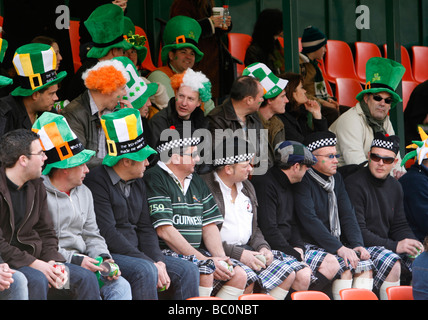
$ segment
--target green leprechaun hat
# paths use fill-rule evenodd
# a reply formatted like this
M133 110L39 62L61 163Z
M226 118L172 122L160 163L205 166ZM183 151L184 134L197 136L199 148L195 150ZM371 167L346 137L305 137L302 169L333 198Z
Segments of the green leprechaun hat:
M98 7L95 9L84 23L88 31L92 38L94 45L87 54L88 57L93 58L102 58L113 48L121 48L126 51L132 48L132 45L124 39L124 21L123 23L124 15L123 10L117 5L110 3Z
M277 77L266 65L262 63L256 62L245 68L242 74L244 76L251 76L258 79L262 85L266 92L264 96L265 99L269 99L274 98L280 94L286 87L288 83L288 81Z
M43 172L44 175L48 175L52 168L56 168L63 169L76 167L89 161L91 157L95 155L95 151L85 149L82 144L74 133L70 128L65 118L61 115L49 112L44 112L35 122L31 130L35 132L40 136L40 141L47 158Z
M145 44L147 40L145 36L139 35L135 33L135 26L131 19L130 18L125 16L124 19L124 36L125 40L131 44L133 48L137 51L138 62L139 64L143 62L144 61L147 54L147 49L145 46Z
M13 64L18 75L20 85L10 94L14 96L29 96L42 89L56 84L60 82L67 74L66 70L56 74L57 58L56 53L52 47L48 45L39 43L32 43L21 46L17 49L13 58Z
M6 39L0 38L0 63L2 63L4 59L6 51L8 46L8 42ZM2 88L9 85L13 83L13 79L3 76L0 75L0 88Z
M168 21L165 27L163 35L163 39L164 45L161 52L161 58L163 63L166 64L168 61L168 53L172 50L189 47L195 51L196 56L194 61L199 62L203 58L204 54L199 50L198 46L198 42L201 35L202 30L200 24L196 20L186 16L175 16Z
M362 100L365 94L370 93L374 93L387 92L391 94L393 101L390 107L394 107L397 103L402 101L399 95L395 92L406 70L404 66L393 60L379 57L375 57L368 60L366 64L366 76L367 82L364 90L359 93L356 97L358 101Z
M106 136L108 153L103 160L103 164L112 167L122 158L126 158L137 161L144 161L151 155L157 153L145 141L143 134L143 128L140 114L138 110L130 108L125 108L112 113L101 116L101 124Z
M158 83L152 83L146 84L143 80L138 74L138 72L135 66L129 58L124 56L114 58L111 60L117 60L121 62L130 76L130 80L127 82L126 87L127 94L125 98L130 102L135 109L139 109L143 107L149 98L157 92L158 87Z

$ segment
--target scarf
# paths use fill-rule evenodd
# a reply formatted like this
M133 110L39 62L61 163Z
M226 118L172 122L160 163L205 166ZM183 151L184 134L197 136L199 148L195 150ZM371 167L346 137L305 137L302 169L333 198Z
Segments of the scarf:
M372 129L374 134L378 133L376 132L380 132L385 135L387 134L387 133L383 126L385 121L387 117L386 117L382 120L378 120L372 117L368 104L362 99L360 102L360 105L363 111L366 118L366 120L368 124Z
M307 171L313 179L328 193L329 211L329 215L330 231L332 235L338 239L340 238L341 232L340 224L339 220L337 202L336 196L334 191L335 181L334 177L330 176L327 181L320 176L311 168Z

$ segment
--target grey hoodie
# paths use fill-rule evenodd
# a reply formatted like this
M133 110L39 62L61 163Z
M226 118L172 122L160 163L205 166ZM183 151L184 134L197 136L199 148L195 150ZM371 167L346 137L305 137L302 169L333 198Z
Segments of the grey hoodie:
M71 263L74 255L85 255L94 258L101 255L105 258L111 258L111 257L104 238L100 234L95 215L92 194L90 190L84 185L78 186L72 189L70 195L60 191L53 186L48 176L43 176L44 182L47 192L47 196L48 208L53 220L55 229L59 240L59 251L65 258L67 262Z

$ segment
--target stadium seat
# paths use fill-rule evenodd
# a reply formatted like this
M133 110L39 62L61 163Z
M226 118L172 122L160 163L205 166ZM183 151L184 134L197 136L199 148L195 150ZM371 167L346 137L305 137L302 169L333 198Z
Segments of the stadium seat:
M212 296L204 296L200 297L194 297L188 298L185 300L223 300L223 299L218 297Z
M346 289L342 289L339 293L342 300L379 300L375 293L374 294L371 290L358 288L348 288Z
M329 82L327 79L325 74L326 74L324 62L323 60L318 60L319 66L323 75L324 80L326 85L326 87L328 94L332 97L334 96L333 91Z
M413 295L413 290L412 286L407 286L403 285L405 286L395 286L389 287L386 289L387 297L388 295L388 300L414 300Z
M354 60L351 49L347 43L343 41L335 40L327 40L327 50L324 61L326 74L325 75L327 80L332 83L336 83L336 78L349 78L358 79L356 74Z
M145 59L142 63L142 65L143 69L151 71L153 71L157 68L156 67L153 63L153 61L151 57L151 53L147 35L146 34L146 33L141 27L137 26L135 26L135 33L139 35L144 36L146 37L146 41L144 46L147 48L147 55Z
M365 84L366 82L366 64L369 59L373 57L381 57L381 52L377 45L373 43L367 42L355 42L355 69L360 83Z
M404 81L415 81L413 74L411 61L410 58L409 54L407 50L404 46L401 46L401 63L406 69L406 71L402 79ZM386 59L387 55L387 46L388 45L384 44L384 56Z
M427 80L428 80L428 47L424 46L414 46L412 47L413 59L413 75L415 79L418 83L421 83Z
M402 81L402 93L403 107L403 111L405 110L411 94L415 88L418 84L416 81Z
M75 72L79 69L82 64L81 65L80 54L80 39L79 32L80 22L75 20L70 20L69 34L72 53L73 62L74 68L74 72Z
M339 104L345 106L354 107L358 102L356 99L356 97L363 89L359 81L359 80L351 78L336 78L336 97Z
M241 61L243 64L237 64L237 73L239 77L242 73L245 68L244 62L247 48L248 48L251 42L252 38L251 36L246 34L240 33L228 33L228 47L229 51L233 57Z
M255 293L251 294L244 294L238 297L238 300L275 300L273 297L267 294L259 293Z
M331 300L328 295L323 292L319 291L312 291L308 290L310 291L296 291L291 294L291 299L294 300Z
M300 38L299 36L298 41L299 52L303 51L302 50L301 37ZM278 40L282 46L283 48L284 46L284 38L282 37L278 37Z

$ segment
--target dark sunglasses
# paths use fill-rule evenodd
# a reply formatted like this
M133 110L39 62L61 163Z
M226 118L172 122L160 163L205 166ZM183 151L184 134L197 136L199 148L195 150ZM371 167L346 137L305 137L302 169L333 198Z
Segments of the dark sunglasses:
M395 158L391 157L383 157L373 153L370 153L370 159L374 161L375 162L380 162L380 160L382 160L384 164L392 164L394 162Z
M384 100L386 104L390 104L394 101L393 100L391 97L385 98L384 98L378 95L373 95L373 99L378 102L382 102L380 101Z

